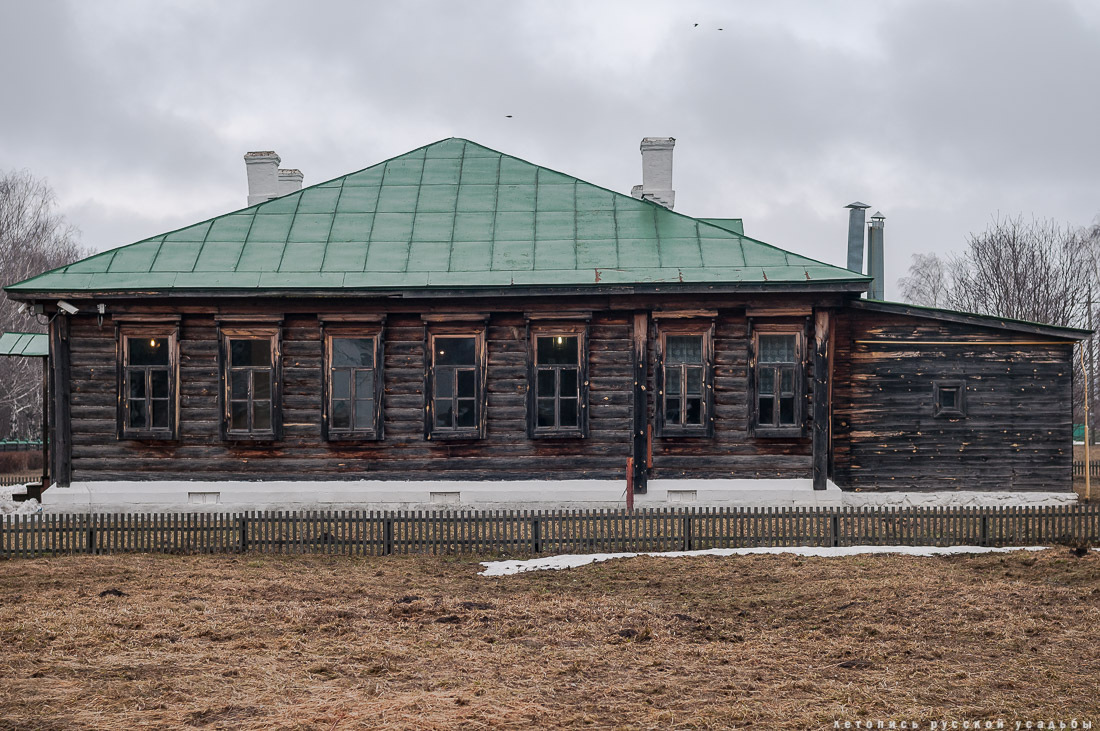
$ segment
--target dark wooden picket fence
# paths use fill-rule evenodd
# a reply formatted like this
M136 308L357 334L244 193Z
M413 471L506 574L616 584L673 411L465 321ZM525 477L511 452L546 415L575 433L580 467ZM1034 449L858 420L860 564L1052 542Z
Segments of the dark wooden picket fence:
M746 508L538 511L427 512L368 512L364 511L141 514L45 514L3 517L0 521L0 557L31 557L76 554L155 553L244 553L379 555L421 553L523 554L660 551L759 546L944 545L1012 546L1041 544L1100 545L1100 504L1049 507L854 509Z
M0 487L4 487L16 485L20 485L33 482L40 484L42 479L41 473L36 474L2 475L0 475Z
M1084 460L1073 461L1073 477L1084 477L1085 473L1085 464ZM1100 460L1090 460L1090 477L1100 477Z

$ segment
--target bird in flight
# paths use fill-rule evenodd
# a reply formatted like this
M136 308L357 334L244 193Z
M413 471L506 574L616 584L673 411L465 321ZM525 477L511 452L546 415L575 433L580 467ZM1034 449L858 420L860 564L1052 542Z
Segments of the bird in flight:
M508 114L510 115L505 115L507 119L508 118L513 118L513 115Z

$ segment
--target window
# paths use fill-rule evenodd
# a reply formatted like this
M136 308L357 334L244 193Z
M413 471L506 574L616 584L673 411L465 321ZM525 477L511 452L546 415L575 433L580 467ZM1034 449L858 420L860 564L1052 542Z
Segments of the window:
M953 380L949 381L933 381L933 416L938 417L960 417L965 416L965 405L964 401L965 385L962 381Z
M529 387L529 432L532 437L549 436L585 436L587 421L586 331L583 325L558 329L542 327L533 329L531 336L531 356L532 382Z
M326 398L324 406L325 438L331 440L372 439L381 437L381 406L382 392L380 334L364 335L360 333L326 331Z
M118 416L120 437L142 439L175 439L177 435L177 403L176 350L177 337L175 325L164 328L143 328L123 327L120 333L122 357L119 382L119 412Z
M661 436L709 436L712 432L712 406L711 329L704 332L663 329L660 336L660 367L658 372L659 424Z
M801 354L801 333L792 331L780 332L765 330L755 334L755 435L760 436L800 436L802 431L802 395L804 378Z
M280 429L279 337L276 330L253 330L233 328L229 330L223 329L223 348L224 410L223 419L224 435L230 439L277 439Z
M428 372L428 402L426 430L429 438L481 438L484 434L484 330L475 333L433 332L429 335L430 358Z

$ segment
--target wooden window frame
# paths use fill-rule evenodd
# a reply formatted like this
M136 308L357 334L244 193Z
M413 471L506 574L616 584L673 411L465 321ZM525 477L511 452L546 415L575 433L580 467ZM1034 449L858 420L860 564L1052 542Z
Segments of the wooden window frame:
M175 322L160 324L130 324L120 323L116 328L117 394L116 427L118 439L175 441L179 439L180 392L179 385L179 323ZM169 426L165 428L154 428L136 429L129 426L128 412L130 403L129 388L129 347L128 340L132 338L136 339L151 338L166 338L168 342L168 352Z
M326 323L322 327L321 335L324 349L322 373L322 438L326 441L377 441L383 439L384 351L383 325L335 325ZM335 428L331 425L332 391L331 377L332 369L333 339L368 339L373 341L374 372L373 411L370 429L358 429L354 427L346 429ZM356 421L352 413L352 425Z
M282 439L282 374L281 351L281 325L218 324L220 390L219 391L221 434L222 441L261 442L276 441ZM230 371L231 367L229 341L240 339L269 339L271 355L271 428L267 430L234 431L231 427L231 386Z
M710 438L714 436L714 336L715 326L713 321L704 322L685 320L667 321L659 320L657 324L656 352L656 401L655 406L656 436L662 438ZM670 424L666 418L665 381L667 342L668 336L702 336L702 365L703 369L702 398L703 423L698 425ZM686 413L682 403L681 414ZM681 393L682 400L687 396ZM682 383L681 390L687 385Z
M428 324L425 329L425 365L424 374L425 414L424 429L425 439L431 441L470 440L484 439L486 435L487 407L487 372L486 327L485 323L469 324L450 324L445 322ZM475 338L475 427L436 427L435 422L435 377L436 373L435 358L437 340L458 337Z
M805 323L753 323L750 341L749 395L750 427L753 436L757 438L801 438L806 436L806 402L806 354L807 340ZM758 388L759 369L758 360L760 335L790 335L795 337L794 408L794 425L765 425L760 423Z
M966 414L966 400L965 396L966 390L965 382L959 379L933 380L933 417L938 418L964 418ZM958 406L954 408L943 408L940 404L940 393L942 389L956 389L958 394Z
M528 334L527 423L529 439L553 439L586 438L588 434L588 410L589 388L588 367L589 355L587 322L547 322L528 323ZM560 367L539 366L537 354L537 339L558 336L578 338L577 384L578 388L578 422L576 427L538 427L538 409L537 376L540 369L562 370Z

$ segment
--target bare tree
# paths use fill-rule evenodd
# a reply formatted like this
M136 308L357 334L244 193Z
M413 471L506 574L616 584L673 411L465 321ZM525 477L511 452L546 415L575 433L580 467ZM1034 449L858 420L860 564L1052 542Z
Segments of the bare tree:
M949 286L946 263L935 253L926 254L916 253L910 266L908 276L901 278L898 283L903 299L913 304L930 307L943 307L947 305L947 294Z
M78 243L78 231L57 212L53 192L46 182L35 178L27 171L0 172L0 284L10 284L73 261L86 254ZM37 436L41 415L41 365L37 359L5 357L0 359L0 438L25 438ZM43 332L46 326L32 315L18 312L14 304L5 295L0 301L0 329L6 331Z
M1065 226L1049 220L1024 221L1022 217L995 219L983 233L969 235L965 252L942 259L934 254L915 254L907 276L898 282L903 298L912 303L1064 326L1081 326L1087 321L1089 288L1096 276L1096 257L1100 234L1089 230Z

